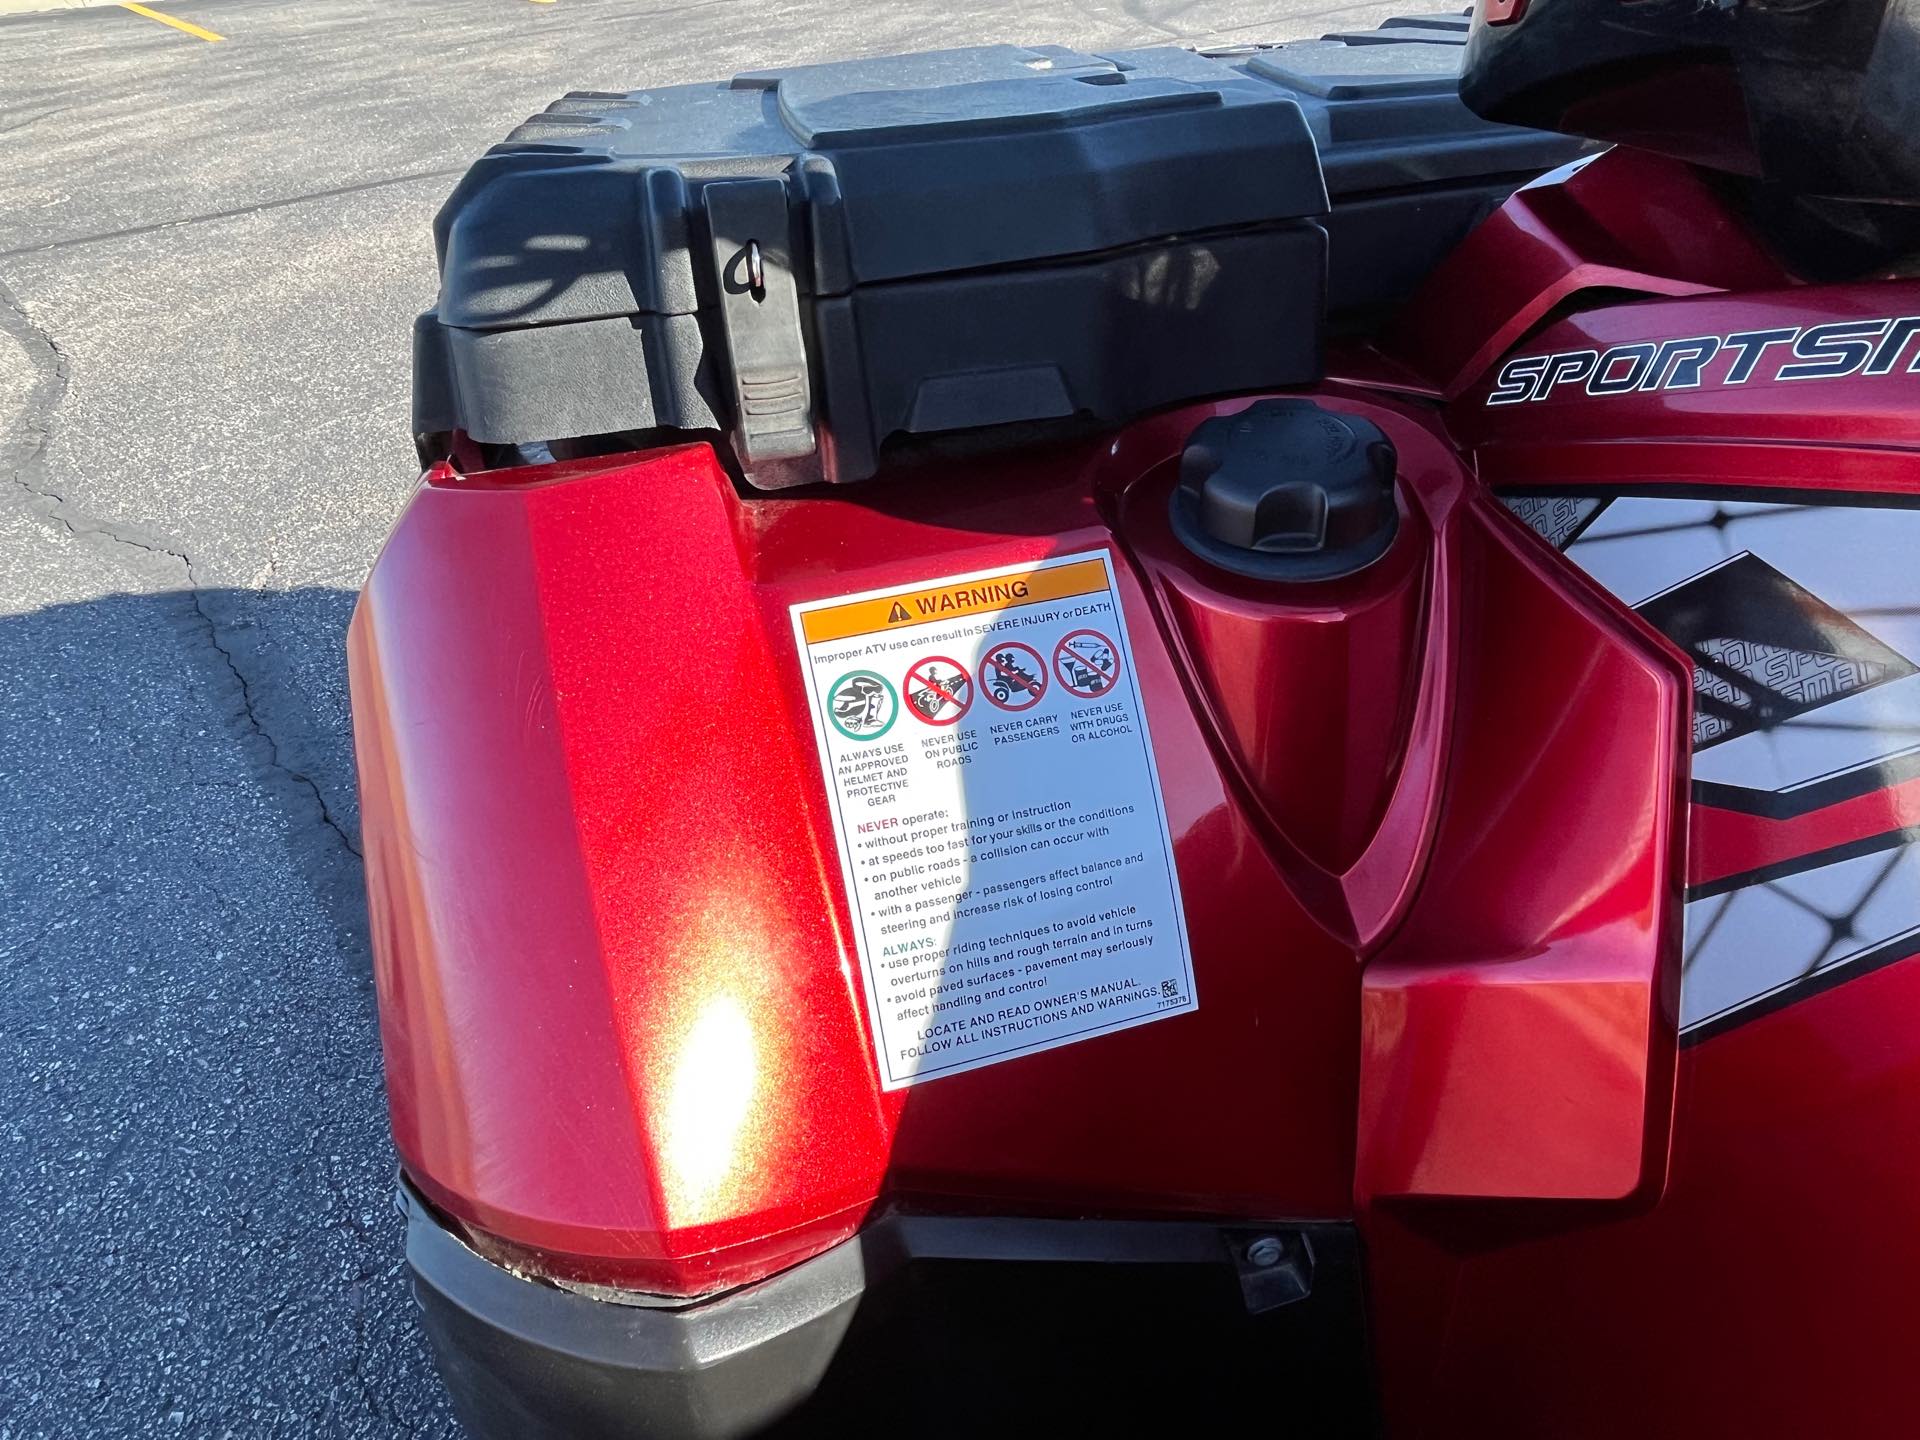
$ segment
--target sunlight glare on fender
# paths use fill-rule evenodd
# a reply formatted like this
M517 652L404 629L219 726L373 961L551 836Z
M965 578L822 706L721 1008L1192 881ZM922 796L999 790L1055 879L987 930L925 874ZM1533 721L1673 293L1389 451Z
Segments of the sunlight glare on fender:
M742 1005L731 993L720 993L705 1001L670 1062L662 1153L666 1165L662 1180L671 1212L677 1217L699 1217L725 1188L741 1157L740 1136L751 1112L759 1080L759 1056L754 1030Z

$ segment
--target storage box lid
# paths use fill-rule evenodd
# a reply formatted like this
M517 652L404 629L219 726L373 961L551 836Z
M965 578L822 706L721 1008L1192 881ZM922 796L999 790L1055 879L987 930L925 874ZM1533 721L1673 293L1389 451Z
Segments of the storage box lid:
M1327 205L1312 136L1298 107L1280 88L1181 50L1148 51L1121 62L1053 47L990 46L893 58L744 73L728 84L568 96L518 129L472 168L444 209L437 226L442 268L441 323L466 327L559 323L623 313L691 313L705 300L689 262L700 188L714 180L789 173L795 201L806 203L811 252L794 275L803 293L830 295L864 284L1095 253L1166 236L1323 214Z
M1314 379L1329 283L1337 310L1386 303L1514 183L1569 158L1577 144L1472 117L1456 95L1465 15L1393 19L1378 31L1286 45L1082 51L1001 45L741 73L728 83L571 94L523 124L465 175L436 219L441 295L416 331L415 434L452 433L502 445L663 430L734 432L736 457L758 484L870 474L887 436L1030 420L1040 370L1060 394L1043 410L1118 422L1145 406ZM1187 276L1185 311L1168 288L1174 274Z

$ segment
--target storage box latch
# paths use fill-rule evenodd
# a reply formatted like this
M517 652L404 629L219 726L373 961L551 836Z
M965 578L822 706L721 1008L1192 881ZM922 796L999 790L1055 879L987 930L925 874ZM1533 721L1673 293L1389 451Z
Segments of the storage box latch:
M789 469L779 464L812 456L816 449L811 391L796 283L785 184L777 178L708 183L703 192L720 292L720 312L731 369L736 455L751 480L757 468ZM798 475L764 475L762 483L794 483Z

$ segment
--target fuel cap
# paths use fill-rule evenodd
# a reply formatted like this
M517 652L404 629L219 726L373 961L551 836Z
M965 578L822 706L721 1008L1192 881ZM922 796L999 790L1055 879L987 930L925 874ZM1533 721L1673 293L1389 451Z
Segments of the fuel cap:
M1300 400L1264 400L1239 413L1207 420L1194 431L1182 453L1180 481L1172 500L1172 524L1179 537L1194 552L1215 565L1249 577L1299 581L1329 579L1356 572L1386 553L1398 526L1395 493L1396 452L1383 431L1365 419Z

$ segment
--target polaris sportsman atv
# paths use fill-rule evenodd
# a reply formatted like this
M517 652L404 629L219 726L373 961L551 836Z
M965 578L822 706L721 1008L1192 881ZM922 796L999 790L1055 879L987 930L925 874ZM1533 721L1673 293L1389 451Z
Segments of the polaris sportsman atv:
M381 1027L416 1297L456 1408L475 1436L1023 1433L1160 1423L1325 1436L1904 1435L1920 1402L1907 1325L1920 1261L1920 281L1920 2L1905 0L1489 0L1485 9L1277 46L1100 53L1004 46L745 73L724 84L566 96L475 163L437 220L441 294L416 327L414 423L426 478L369 579L349 637Z

